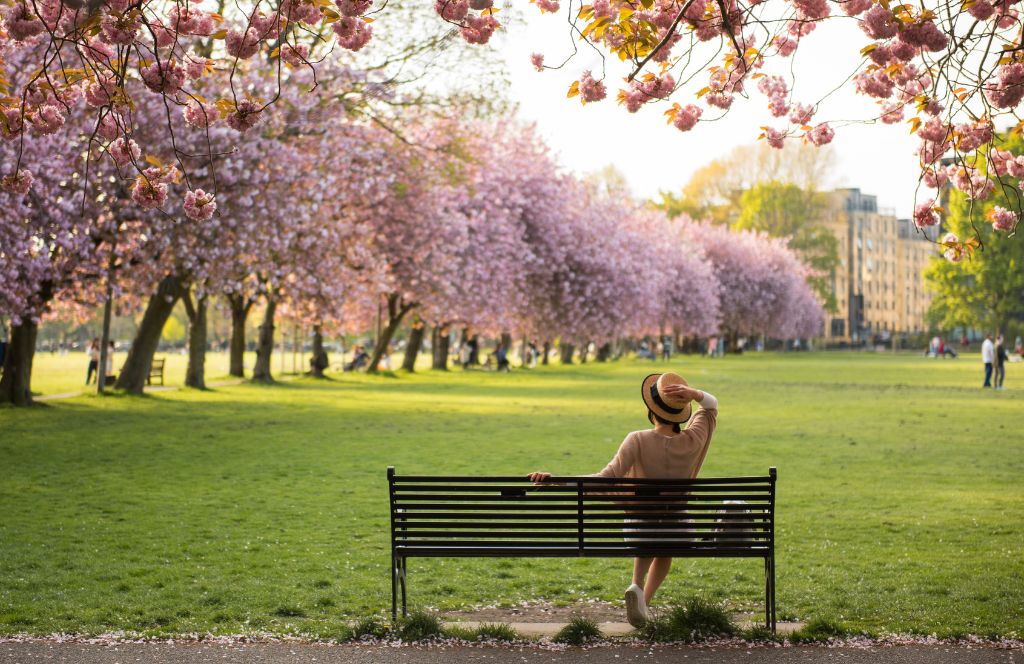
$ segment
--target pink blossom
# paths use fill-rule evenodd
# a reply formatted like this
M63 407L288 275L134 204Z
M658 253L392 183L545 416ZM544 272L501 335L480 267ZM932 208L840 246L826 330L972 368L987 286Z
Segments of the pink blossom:
M300 66L308 62L310 51L309 46L305 44L285 44L281 46L281 57L286 63L294 67Z
M436 13L440 15L445 20L458 23L462 21L467 17L469 10L469 6L467 0L435 0L434 6Z
M235 111L227 116L227 122L229 126L237 131L244 133L250 129L258 123L263 110L254 100L248 99L239 100Z
M335 0L340 12L343 16L354 17L363 16L372 6L373 0Z
M539 53L533 53L530 57L531 63L536 70L536 71L541 72L544 70L544 55Z
M0 137L8 140L12 140L20 136L24 128L23 118L20 107L13 107L4 110L0 115Z
M799 104L793 105L789 118L790 122L795 125L801 126L809 124L814 114L814 107L809 104Z
M696 125L702 114L702 109L692 104L689 104L684 107L677 108L672 124L681 131L689 131Z
M960 243L957 235L950 232L943 237L941 244L945 249L943 254L948 261L955 263L962 261L965 256L965 252L963 247Z
M904 106L901 104L896 104L887 101L882 104L882 112L880 118L884 124L895 124L901 122L904 118Z
M4 176L0 183L3 189L14 194L26 194L30 189L34 179L32 172L26 169L19 169L15 174Z
M108 150L116 165L120 167L138 160L141 156L141 149L134 140L121 137L115 140L109 145Z
M183 110L183 115L186 123L195 128L200 129L204 129L214 123L219 119L219 113L215 106L204 104L196 100L192 100Z
M541 12L555 13L559 10L560 6L559 0L536 0L536 4Z
M1009 232L1013 230L1017 222L1017 215L1011 211L999 206L995 206L987 215L992 224L994 230Z
M225 40L225 46L228 54L239 59L245 60L255 55L259 49L260 43L260 39L255 29L250 28L243 32L234 29L229 31Z
M938 189L944 186L948 183L949 179L947 171L942 168L928 168L924 171L922 179L925 185L931 188Z
M23 0L15 3L3 12L4 23L11 38L17 41L27 40L45 31L45 26L26 5Z
M968 6L967 11L972 17L981 21L985 21L994 15L996 10L994 5L986 0L976 0Z
M113 112L107 112L99 120L96 127L96 134L100 137L109 141L113 141L121 132L115 116Z
M460 32L463 38L467 43L474 44L486 44L499 25L497 21L491 14L480 16L471 16L467 19L464 26L460 28Z
M184 58L186 74L188 79L194 81L200 79L212 62L206 58L198 55L193 52L188 52Z
M827 123L821 123L816 126L810 131L806 135L807 140L816 146L821 146L830 143L834 137L834 132Z
M940 220L939 215L935 208L934 199L929 199L915 206L913 217L915 224L918 228L929 227L938 224Z
M184 211L189 218L198 221L205 221L210 219L216 210L217 204L212 194L208 194L201 189L196 189L185 194L184 203Z
M786 132L769 127L764 127L764 135L770 147L777 149L782 149L784 146L784 141L786 137Z
M972 152L981 146L990 143L993 137L993 132L991 122L962 123L955 127L956 145L958 150L964 153Z
M168 194L168 184L149 181L145 176L141 175L135 179L131 189L131 197L134 202L144 209L154 209L161 208L167 200Z
M262 13L252 17L250 24L258 36L261 40L270 39L275 39L280 36L282 20L281 16L277 12L267 16Z
M116 83L113 78L98 77L94 82L87 84L84 97L86 102L89 106L98 108L110 104L112 100L116 85Z
M997 70L996 83L985 83L985 95L994 106L1006 109L1016 107L1024 97L1024 63L1012 62L998 66Z
M214 32L214 18L208 13L189 6L174 5L169 12L170 23L178 33L187 35L208 36Z
M773 43L778 51L778 54L782 57L789 57L794 53L798 45L798 41L782 35L778 35L773 39Z
M160 62L155 62L151 65L142 69L140 74L147 88L154 92L171 95L179 91L186 81L186 70L175 60Z
M364 21L360 18L348 17L343 17L333 24L332 28L337 37L338 44L344 48L353 51L358 51L369 42L372 36L372 26Z
M870 8L872 4L872 0L846 0L842 4L843 11L849 16L857 16Z
M966 194L969 198L977 200L984 200L990 195L994 188L994 182L983 174L978 168L968 166L958 168L951 178L955 186Z
M489 9L493 7L494 0L469 0L469 4L470 8L474 10L481 11Z
M135 40L141 25L141 19L137 13L117 14L105 13L101 19L102 36L108 43L122 45L131 45Z
M879 69L872 72L861 72L854 76L855 89L860 93L873 97L883 99L889 98L893 92L894 84L884 70Z
M861 25L862 30L872 39L887 39L893 37L897 34L898 24L891 11L879 4L874 4L863 17Z
M590 70L584 72L579 80L579 90L582 103L596 102L602 100L606 97L606 89L603 82L592 77L592 74Z
M735 96L716 92L705 95L704 100L709 106L719 108L723 110L728 110L731 106Z
M924 123L917 132L919 137L923 140L933 142L941 142L946 141L949 135L949 126L945 124L937 117L933 117Z
M899 35L899 40L914 47L924 48L933 52L945 50L949 42L948 36L931 20L924 20L919 22L904 26Z
M52 104L46 104L40 108L36 113L29 114L28 119L32 132L37 135L48 135L56 133L65 124L66 116L62 107Z

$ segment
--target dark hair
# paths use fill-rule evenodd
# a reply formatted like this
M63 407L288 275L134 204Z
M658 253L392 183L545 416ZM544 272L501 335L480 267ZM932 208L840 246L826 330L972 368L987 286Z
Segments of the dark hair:
M671 425L674 432L679 434L681 431L681 427L679 422L672 422L661 417L653 411L649 409L648 412L648 419L653 424L659 423L665 425Z

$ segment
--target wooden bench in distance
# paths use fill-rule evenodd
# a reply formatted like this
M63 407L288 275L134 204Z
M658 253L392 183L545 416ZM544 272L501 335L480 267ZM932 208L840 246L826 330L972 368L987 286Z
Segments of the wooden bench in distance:
M164 384L164 376L165 358L153 358L149 373L147 377L147 385L151 385L153 380L158 378L162 387Z

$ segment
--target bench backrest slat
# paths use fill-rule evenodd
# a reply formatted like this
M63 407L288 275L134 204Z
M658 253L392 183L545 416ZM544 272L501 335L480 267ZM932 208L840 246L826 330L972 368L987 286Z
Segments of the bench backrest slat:
M402 555L550 555L554 550L582 555L624 555L642 549L698 555L764 555L774 544L775 472L760 477L704 478L689 480L644 480L584 477L557 477L538 487L521 477L397 476L388 469L393 550Z

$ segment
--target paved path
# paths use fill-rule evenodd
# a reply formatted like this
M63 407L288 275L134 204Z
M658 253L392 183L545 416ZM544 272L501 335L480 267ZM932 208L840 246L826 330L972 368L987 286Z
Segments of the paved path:
M893 664L1024 664L1024 650L1003 650L983 648L905 646L888 648L731 648L727 649L655 648L622 646L554 651L531 648L473 647L432 648L342 645L338 646L287 644L127 644L103 645L44 642L28 643L0 643L0 663L5 664L303 664L545 664L551 662L566 664L622 664L626 662L642 662L648 664Z

